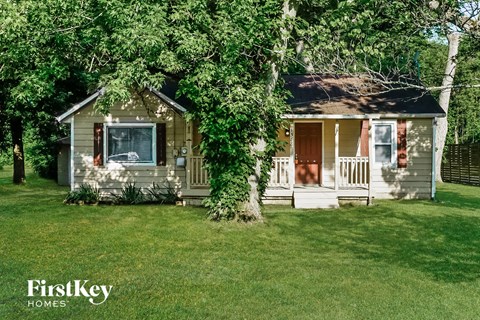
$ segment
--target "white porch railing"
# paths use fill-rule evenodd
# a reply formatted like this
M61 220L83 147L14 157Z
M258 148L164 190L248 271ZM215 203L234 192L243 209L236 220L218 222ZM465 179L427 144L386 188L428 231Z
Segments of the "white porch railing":
M339 157L339 188L368 188L369 182L369 157Z
M203 167L203 162L204 156L193 156L188 159L188 163L190 179L190 187L206 187L209 185L208 178L208 174L207 170Z
M270 180L268 186L271 187L276 187L289 188L289 165L290 157L273 157L272 169L270 175Z
M339 169L338 184L339 188L368 188L369 184L369 161L368 157L338 157ZM289 172L290 168L290 157L274 157L273 160L268 187L275 188L290 188L290 176ZM188 163L190 184L191 188L207 187L209 186L207 170L203 167L203 156L193 156L188 159Z

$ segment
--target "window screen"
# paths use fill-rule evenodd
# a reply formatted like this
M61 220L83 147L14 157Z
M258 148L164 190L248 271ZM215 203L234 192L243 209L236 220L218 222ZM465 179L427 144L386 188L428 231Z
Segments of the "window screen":
M153 163L153 127L135 127L131 128L127 127L109 127L107 130L107 137L108 153L107 158L109 162L121 162L144 163Z
M392 147L393 143L392 138L392 125L388 124L376 124L375 127L375 163L392 163Z

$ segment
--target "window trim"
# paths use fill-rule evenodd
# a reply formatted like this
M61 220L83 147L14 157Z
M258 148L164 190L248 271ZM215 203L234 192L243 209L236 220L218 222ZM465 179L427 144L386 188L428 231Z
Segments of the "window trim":
M157 150L156 135L156 123L104 123L104 142L105 158L104 163L105 165L114 164L121 164L125 166L157 166L157 161L156 157L157 155L156 148ZM109 160L108 147L108 128L150 128L152 131L152 162L139 162L117 161Z
M386 167L397 168L397 120L383 120L381 121L373 121L372 135L373 153L372 158L373 156L373 162L374 166L379 167ZM391 132L391 142L392 140L391 146L392 150L391 151L391 161L387 162L377 163L376 158L376 151L375 147L377 144L375 141L375 131L376 125L390 125L392 129ZM388 145L387 143L382 145ZM383 144L378 144L381 145Z

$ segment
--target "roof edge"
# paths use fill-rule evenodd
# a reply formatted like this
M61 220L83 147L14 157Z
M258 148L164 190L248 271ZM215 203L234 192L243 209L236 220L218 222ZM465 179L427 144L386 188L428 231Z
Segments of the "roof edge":
M444 113L426 113L422 114L402 113L387 113L383 114L373 114L355 115L333 114L324 115L320 114L286 114L282 116L283 119L296 120L311 120L334 119L348 119L352 120L359 119L373 119L412 118L421 118L425 119L436 118L443 118L447 115Z
M75 105L64 113L57 117L56 116L56 120L60 123L66 123L72 115L83 108L91 102L98 98L99 96L104 94L105 90L104 88L100 88L102 89L96 91L95 93L91 95L81 102Z
M182 115L186 113L187 111L188 110L164 94L152 87L149 87L148 89L159 98L165 102L166 103L179 114Z
M74 114L82 109L97 98L105 93L105 88L103 87L95 92L95 93L91 95L81 102L75 105L68 110L64 113L56 117L56 120L60 123L67 123ZM167 96L156 89L152 87L148 87L148 90L152 92L156 96L163 101L176 112L181 115L187 112L187 109L182 106Z

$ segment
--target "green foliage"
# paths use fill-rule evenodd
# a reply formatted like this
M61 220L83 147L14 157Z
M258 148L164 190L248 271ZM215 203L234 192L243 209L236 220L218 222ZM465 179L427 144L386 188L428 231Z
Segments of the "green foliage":
M0 15L0 95L0 150L6 152L11 146L11 140L9 122L13 119L21 120L25 129L31 133L25 140L30 148L26 148L26 156L22 154L21 160L28 159L36 171L45 176L54 177L56 149L55 142L59 137L60 131L55 123L54 116L70 106L72 97L76 100L85 95L85 79L94 79L96 75L92 72L86 77L84 67L85 45L81 45L78 34L93 19L89 19L88 5L73 1L58 1L54 0L40 1L21 0L23 1L2 1Z
M0 168L2 168L8 165L11 165L12 163L12 157L6 152L0 152Z
M146 201L146 198L141 188L136 187L134 183L127 183L122 189L120 193L120 194L111 193L112 196L114 200L114 203L121 204L138 204L142 203Z
M480 88L469 88L468 85L475 84L480 84L480 42L478 39L464 38L460 43L457 72L455 78L455 83L460 86L453 90L449 112L449 131L447 137L447 143L455 143L455 135L458 135L458 143L474 143L480 141Z
M84 43L89 55L89 68L100 75L99 86L106 87L105 93L97 103L96 108L105 113L112 104L118 101L126 101L130 96L132 88L141 90L149 86L160 88L165 80L164 73L175 74L183 68L169 48L173 31L169 23L171 11L168 1L156 2L149 1L133 2L115 0L106 2L89 1L88 9L90 17L96 17L95 23L90 25L86 24L79 34L80 42Z
M34 127L32 123L27 124L24 136L25 157L27 162L33 169L37 173L42 177L53 179L57 179L57 160L58 146L57 141L61 135L67 136L55 123L53 119L49 121L42 119Z
M377 1L331 1L327 4L313 1L311 5L302 6L298 16L301 21L297 24L295 40L303 40L305 47L300 56L307 59L315 68L316 72L338 74L363 72L372 70L378 72L391 75L400 74L409 74L414 72L413 58L419 42L423 40L427 29L419 26L426 25L429 10L425 3L418 1L402 1L381 0ZM290 70L304 72L304 66L299 59L299 52L291 52L291 59L298 62L290 65Z
M480 64L479 41L465 36L460 43L459 53L457 59L457 66L454 85L456 86L452 91L448 115L449 127L446 142L447 144L456 143L455 135L457 135L459 143L472 143L480 141L480 106L480 88L472 88L468 85L479 85ZM434 42L426 42L420 55L421 81L428 87L441 86L443 78L448 48L446 44ZM441 92L439 91L432 92L436 97Z
M240 217L242 209L250 194L250 186L248 180L254 173L257 160L266 160L262 167L270 167L269 163L276 146L276 135L281 114L285 113L284 93L280 90L276 90L270 95L265 92L269 81L271 63L277 58L274 50L280 41L281 4L277 2L253 3L249 1L220 1L214 6L206 7L198 6L199 2L187 1L177 9L175 25L181 34L187 36L182 38L183 45L176 51L179 57L190 57L192 53L185 48L192 46L204 56L196 57L181 83L182 92L194 102L195 107L191 112L192 118L199 120L202 137L201 150L204 155L210 179L210 196L204 203L209 209L211 218L216 220ZM252 147L260 140L266 140L268 149L263 153L253 152ZM265 188L268 175L263 173L260 179L260 193ZM195 12L191 16L182 12Z
M82 184L78 190L70 191L64 200L64 203L69 204L97 204L100 200L100 194L98 189L88 184Z
M181 199L175 189L168 180L161 185L157 183L153 183L152 187L148 188L147 191L149 195L149 201L156 202L162 204L174 204Z
M448 45L444 43L435 42L431 41L426 41L423 46L420 50L419 59L420 74L420 78L423 84L427 87L440 86L442 83L446 60L448 53ZM438 97L439 92L431 92Z

